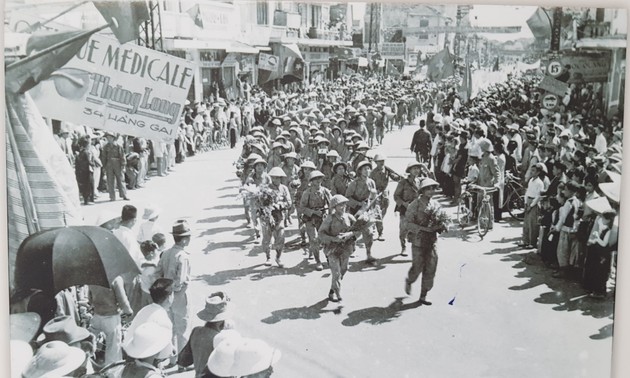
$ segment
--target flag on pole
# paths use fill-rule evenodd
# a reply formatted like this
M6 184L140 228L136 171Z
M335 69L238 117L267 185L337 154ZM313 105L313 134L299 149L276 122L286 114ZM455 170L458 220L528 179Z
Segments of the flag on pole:
M88 40L94 31L87 32L83 31L67 31L69 32L37 33L32 35L29 39L26 46L27 57L22 59L7 66L5 72L5 88L12 93L23 93L34 87L41 81L46 79L54 72L68 63ZM46 47L50 50L45 52Z
M284 75L290 75L302 80L304 76L304 60L293 56L288 56L286 60L284 67Z
M197 4L186 12L193 18L194 22L198 27L202 28L204 27L203 22L202 14L200 8L201 7Z
M136 0L134 1L94 1L94 5L109 24L112 31L121 44L139 39L139 25L150 18L149 9L146 0Z
M7 200L9 282L13 287L15 257L22 241L32 233L50 228L84 224L79 201L79 192L74 170L58 145L29 94L7 94L5 113Z
M499 57L497 57L492 70L495 71L493 72L499 71L500 67L499 69Z
M391 76L400 76L401 74L397 68L389 61L391 60L387 60L386 65L386 75Z
M472 89L472 83L471 66L468 57L466 59L465 68L462 86L462 99L464 103L468 101L471 97Z
M437 82L454 75L454 68L453 59L448 50L449 49L444 49L438 53L431 58L428 62L427 77L429 80Z

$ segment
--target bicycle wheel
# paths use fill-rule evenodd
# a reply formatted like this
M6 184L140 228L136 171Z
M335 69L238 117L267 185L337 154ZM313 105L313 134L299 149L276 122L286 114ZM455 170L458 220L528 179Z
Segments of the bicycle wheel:
M524 220L524 214L525 200L524 195L520 195L516 192L513 192L508 199L507 204L507 209L509 213L514 219L519 220Z
M457 220L461 227L463 227L469 224L471 216L470 211L468 207L468 202L466 198L460 198L460 199L457 206Z
M479 213L477 221L477 227L479 235L483 238L487 233L490 228L491 222L493 222L493 215L491 211L490 206L488 202L484 201L480 206Z

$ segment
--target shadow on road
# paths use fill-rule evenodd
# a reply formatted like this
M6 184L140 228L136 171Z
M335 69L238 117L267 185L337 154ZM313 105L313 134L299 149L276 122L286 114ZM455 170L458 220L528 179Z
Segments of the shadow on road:
M552 290L541 294L534 301L541 304L555 305L552 309L556 311L579 311L584 316L590 316L597 319L612 318L614 307L614 300L611 295L604 300L593 299L587 296L587 292L582 287L578 276L567 279L560 279L552 277L552 270L545 266L537 253L525 251L516 246L505 248L496 248L485 255L502 255L501 261L515 263L511 266L518 271L514 277L526 279L522 284L510 287L509 290L525 290L535 288L539 286ZM602 339L612 336L612 324L600 329L598 333L590 336L591 339Z
M242 228L242 227L243 226L239 225L238 226L226 227L216 227L208 229L200 234L200 236L209 236L224 232L233 231Z
M390 322L400 316L402 311L416 308L421 305L419 301L403 304L403 297L397 297L391 304L386 307L371 307L355 311L348 313L348 317L341 322L345 326L355 326L361 323L368 323L374 325L378 325Z
M261 322L269 324L275 324L283 320L289 320L306 319L308 320L319 319L323 313L329 313L340 314L342 306L340 305L334 308L326 308L329 303L328 299L324 299L310 306L306 306L290 308L273 311L271 316L261 320Z
M227 215L211 217L203 219L198 220L197 223L215 223L220 221L224 221L224 220L233 222L236 221L241 220L245 220L245 218L244 214L236 214L232 215Z
M198 280L204 281L209 285L214 286L218 286L226 284L232 281L236 281L244 278L248 278L252 281L257 281L269 277L284 275L293 275L301 277L305 277L308 273L315 272L315 265L306 260L302 260L297 266L280 268L274 265L269 267L259 264L240 269L224 270L213 274L199 275Z
M237 189L241 186L236 185L232 185L230 186L226 186L215 190L219 191L223 191L235 189ZM229 182L234 180L228 180L225 182Z
M243 209L243 204L241 203L232 203L234 204L219 205L204 209L205 210L218 210L231 209L238 208Z

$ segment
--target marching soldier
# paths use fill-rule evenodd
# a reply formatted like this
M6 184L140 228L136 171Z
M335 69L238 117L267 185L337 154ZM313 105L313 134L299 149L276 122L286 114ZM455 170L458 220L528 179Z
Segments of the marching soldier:
M437 233L443 231L440 226L429 226L426 211L427 207L439 207L439 205L432 197L439 186L437 182L429 178L425 178L420 185L420 196L410 204L405 216L406 220L406 230L411 234L412 250L412 264L405 282L405 291L407 295L411 295L411 286L418 278L422 273L422 279L421 292L419 300L421 305L431 305L432 303L426 300L427 294L433 286L437 266L438 258L436 250Z
M330 204L332 212L325 219L319 229L320 238L324 246L324 252L329 262L329 266L331 270L331 288L329 292L328 299L334 302L342 300L340 293L341 285L341 281L347 271L348 267L349 258L354 249L354 242L356 239L354 233L349 231L356 221L354 217L346 212L347 198L339 194L332 197Z
M318 230L321 225L330 203L331 197L330 191L326 188L321 186L325 175L319 171L313 171L309 176L310 185L301 196L300 205L302 213L302 220L305 225L307 234L309 239L309 259L314 257L316 261L316 270L321 271L323 268L320 257L320 243L318 235Z
M358 164L357 169L357 177L349 185L345 196L349 201L348 205L350 214L354 215L360 210L367 207L370 201L375 201L377 194L376 186L373 180L369 178L372 167L370 162L366 160ZM372 225L363 229L361 232L364 244L365 244L367 256L366 263L373 263L377 260L372 257L371 249L373 242Z
M282 184L282 180L286 178L286 175L282 169L278 167L274 167L268 172L271 179L271 183L268 187L277 193L277 200L272 204L271 219L265 216L261 216L262 235L262 247L266 257L265 266L271 266L270 252L271 248L271 239L273 236L274 242L274 247L276 251L276 262L279 268L285 267L281 261L281 256L283 249L285 240L284 235L284 213L291 205L291 200L288 188Z
M394 194L394 200L396 204L395 212L396 211L400 213L400 218L399 235L401 246L401 256L407 256L406 245L407 234L405 223L405 216L408 206L419 196L419 192L421 180L420 176L422 167L422 164L418 162L413 162L408 164L405 172L409 174L408 177L398 183L397 187Z
M271 184L271 179L265 171L267 166L267 162L263 158L253 161L253 170L249 177L248 177L246 181L246 185L255 185L259 187L265 185ZM258 220L257 207L254 201L250 201L249 207L250 209L250 217L255 231L255 235L256 239L260 238L260 233L258 224Z
M381 219L376 222L376 227L378 234L377 240L384 241L382 236L383 232L383 220L389 206L389 192L387 188L388 186L390 177L394 180L396 179L384 165L385 161L384 157L378 153L373 159L376 165L369 177L375 182L377 193L381 195L379 199L378 205L380 209Z
M288 227L287 223L292 224L291 216L295 210L295 195L300 183L298 174L299 172L299 167L295 164L297 160L297 154L294 152L290 152L283 155L284 161L281 167L284 172L286 176L282 181L282 184L286 186L289 190L291 197L292 204L287 210L286 214L285 223L285 227Z
M350 177L348 173L347 164L343 162L337 162L333 167L333 171L335 174L331 182L331 195L341 194L345 194L348 186L350 182Z
M298 224L302 242L301 244L303 247L307 245L306 238L306 228L302 220L302 209L300 205L301 201L301 195L305 192L309 185L309 180L311 172L315 171L316 167L312 161L306 161L301 164L298 176L300 180L300 184L296 191L295 197L295 201L297 213Z

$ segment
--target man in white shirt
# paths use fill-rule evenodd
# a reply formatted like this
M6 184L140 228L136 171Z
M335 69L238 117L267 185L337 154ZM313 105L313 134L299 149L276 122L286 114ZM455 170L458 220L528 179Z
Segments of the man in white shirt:
M536 163L529 168L530 176L525 195L525 210L523 228L523 244L519 246L526 248L533 248L537 245L539 229L538 218L538 203L540 200L541 194L545 188L543 181L540 177L546 170L544 163Z
M139 266L143 257L137 240L136 235L132 229L136 223L137 215L137 208L132 205L125 205L122 210L121 218L121 222L118 228L113 231L113 233L121 242L125 247L132 258Z
M604 154L606 153L608 148L607 141L604 135L603 130L603 126L601 125L597 125L596 130L596 137L594 147L597 151L600 154Z

